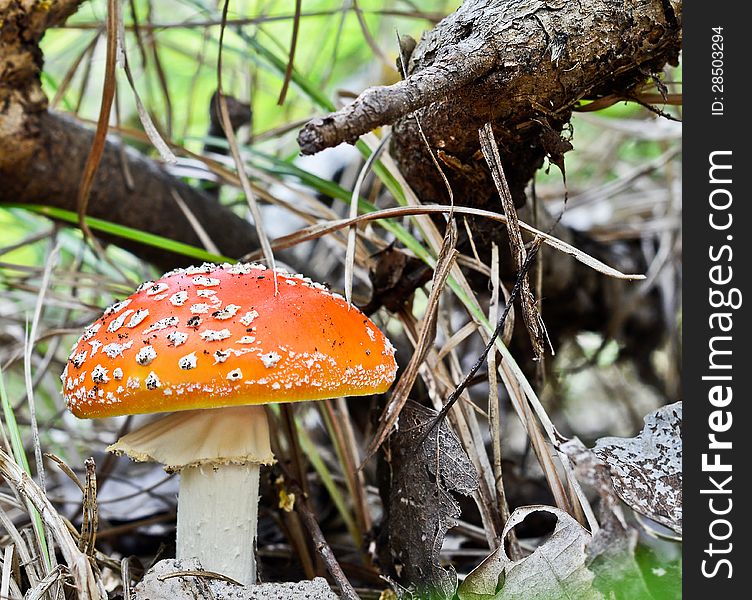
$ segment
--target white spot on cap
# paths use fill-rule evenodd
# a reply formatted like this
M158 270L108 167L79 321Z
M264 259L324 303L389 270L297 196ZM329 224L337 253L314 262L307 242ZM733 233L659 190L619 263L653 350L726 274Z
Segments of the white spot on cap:
M239 339L238 339L236 343L241 344L250 344L254 342L255 342L256 338L254 336L250 336L246 335L247 336L243 336Z
M112 343L104 345L102 349L103 351L108 357L113 359L119 356L122 356L124 350L129 348L134 344L133 339L127 342L122 344L116 343Z
M223 265L226 271L232 274L247 274L254 270L266 270L267 266L256 263L237 263L233 265Z
M140 292L149 287L154 285L154 281L146 281L141 284L137 288L136 292Z
M129 315L135 311L129 309L121 314L108 325L107 331L112 333L116 331L122 327L124 322L128 315Z
M253 320L259 316L259 314L256 310L252 310L247 312L240 318L240 322L246 327L250 325L253 321Z
M140 388L140 378L137 376L130 376L127 381L126 383L126 387L130 389L136 389Z
M146 292L147 296L153 296L165 291L169 289L169 285L163 282L152 285Z
M97 322L86 328L85 327L84 333L82 337L84 340L88 340L92 338L101 327L101 322Z
M266 368L271 368L275 366L281 360L281 356L274 351L261 355L260 358Z
M178 362L179 368L183 370L190 370L196 368L197 363L197 359L195 351L180 358Z
M149 374L145 380L146 389L153 390L161 386L161 382L156 374L152 370Z
M197 289L196 294L200 297L207 298L211 298L215 297L217 292L216 290L208 289Z
M197 266L189 266L183 270L179 269L174 272L184 273L189 275L196 274L204 273L208 273L216 269L216 265L206 262L201 265Z
M123 309L130 304L131 300L130 298L125 299L125 300L115 303L109 307L104 311L104 316L108 316L118 312Z
M230 380L238 380L242 378L242 371L238 368L231 371L227 374L226 378Z
M148 365L156 358L157 354L153 347L150 345L146 345L137 352L136 357L136 361L139 365L146 366Z
M190 308L190 312L194 314L203 314L209 312L210 308L209 304L203 303L199 303L197 304L193 304Z
M108 370L100 364L97 364L95 368L92 371L91 376L93 383L106 383L110 380L107 374Z
M222 309L212 314L213 317L220 320L224 320L232 318L238 311L241 307L233 304L229 304Z
M154 323L145 329L143 333L145 334L154 331L162 330L166 328L178 325L179 321L178 317L174 316L170 316L159 320Z
M183 306L188 297L188 291L178 291L170 297L170 302L175 306Z
M208 329L201 332L201 337L206 341L220 341L229 338L231 334L229 330L225 328L221 330L210 330Z
M77 368L80 368L87 357L88 351L84 350L74 355L71 359L72 364Z
M187 322L187 326L194 328L198 328L200 325L202 321L200 316L196 315L190 317Z
M243 355L254 351L254 349L244 348L239 349L229 348L228 351L229 352L236 356L241 356Z
M140 324L149 314L149 309L138 309L133 315L129 321L126 326L129 328L133 328Z
M103 343L98 340L93 340L88 342L91 346L92 349L91 354L92 357L97 353L102 344Z
M213 355L215 359L215 363L213 364L219 364L225 362L230 354L230 351L216 350Z
M372 342L375 342L376 340L375 332L369 327L367 325L366 330L366 332L368 336Z
M175 346L179 346L186 342L188 337L188 333L178 331L174 331L167 334L166 337L169 343Z
M113 379L119 381L123 379L123 373L122 368L118 367L113 370L112 376L113 374Z
M191 279L195 284L209 287L210 286L216 286L220 284L220 280L215 278L209 277L203 275L199 275Z

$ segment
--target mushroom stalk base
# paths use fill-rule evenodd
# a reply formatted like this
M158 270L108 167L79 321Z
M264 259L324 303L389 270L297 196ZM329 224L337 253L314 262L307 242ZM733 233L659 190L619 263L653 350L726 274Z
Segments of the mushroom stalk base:
M178 412L164 417L126 435L108 449L113 452L124 453L136 460L150 460L160 462L170 471L180 471L181 479L178 505L177 558L198 558L206 569L226 575L246 585L256 584L254 549L257 528L259 465L273 462L267 420L263 406L255 405Z
M257 527L259 475L259 463L227 464L218 466L204 465L185 468L180 473L180 488L177 519L177 559L198 558L204 569L225 575L247 586L256 584L256 565L254 555Z

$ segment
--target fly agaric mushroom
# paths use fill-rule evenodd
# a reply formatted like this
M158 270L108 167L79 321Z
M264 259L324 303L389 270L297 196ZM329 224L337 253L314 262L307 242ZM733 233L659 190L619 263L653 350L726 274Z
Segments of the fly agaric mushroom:
M302 276L273 271L257 264L207 265L172 271L157 281L143 283L133 295L112 306L86 330L73 348L62 377L65 398L72 413L81 419L161 412L173 413L123 437L108 450L129 455L132 459L156 461L181 474L177 522L177 558L198 558L203 566L249 585L256 583L254 549L257 521L259 466L273 462L264 404L379 393L388 389L396 374L393 345L368 318L336 294Z

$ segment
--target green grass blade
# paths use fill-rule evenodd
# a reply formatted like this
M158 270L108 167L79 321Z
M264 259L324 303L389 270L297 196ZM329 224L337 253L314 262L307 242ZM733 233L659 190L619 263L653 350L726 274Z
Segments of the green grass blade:
M92 230L97 231L167 251L208 262L224 262L235 263L235 259L212 253L200 248L154 234L94 217L85 217L87 223ZM17 203L8 203L0 205L7 208L18 208L69 223L73 225L78 225L78 217L77 213L56 207L40 205Z
M4 421L8 431L9 440L14 461L23 469L25 473L31 477L31 471L29 462L26 455L20 431L14 412L5 388L2 367L0 367L0 402L2 406ZM49 557L49 552L43 523L40 515L34 507L30 506L28 508L36 534L38 538L45 562L49 569L51 565Z
M31 475L30 465L26 456L19 428L13 410L5 388L2 369L0 366L0 401L2 404L4 420L8 430L8 434L13 457L17 464L19 464L27 474Z
M293 69L291 79L302 92L316 105L327 112L332 112L336 110L336 106L321 92L316 84L312 82L298 71ZM259 42L257 38L241 33L241 37L280 74L284 75L287 67L286 61ZM373 171L384 184L400 205L406 205L405 195L401 187L380 161L376 161L373 166ZM371 150L364 141L360 140L354 145L364 157L370 156Z
M314 189L335 199L350 203L352 198L352 193L332 181L324 179L288 162L258 151L252 148L245 148L251 153L270 163L270 167L262 167L256 163L252 165L257 168L279 176L292 176L297 178L303 183ZM393 234L405 247L409 249L431 266L435 265L435 259L428 250L402 225L391 219L381 219L376 222L386 230ZM366 213L376 211L377 207L363 198L359 198L359 212Z

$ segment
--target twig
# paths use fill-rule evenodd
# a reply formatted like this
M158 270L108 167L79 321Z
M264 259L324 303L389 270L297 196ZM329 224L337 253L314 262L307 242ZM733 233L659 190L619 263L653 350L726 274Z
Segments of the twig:
M510 515L509 508L504 487L502 464L501 433L501 424L499 410L499 401L496 356L496 349L488 353L488 381L489 387L488 412L489 416L488 420L492 446L494 481L498 508L501 519L501 530L505 527ZM489 311L489 322L496 322L498 318L498 304L500 295L501 283L499 279L499 254L497 244L492 244L492 292ZM511 530L508 536L511 556L512 560L518 560L521 555L515 532Z
M302 0L295 0L295 12L293 18L293 27L288 62L285 71L283 85L277 103L280 106L284 104L289 86L292 77L294 66L294 60L296 51L302 8Z
M177 577L188 577L188 576L207 579L220 580L224 582L239 586L243 585L236 580L230 577L213 571L197 570L188 570L184 571L177 571L156 577L160 581L165 581L165 580Z
M81 531L81 535L79 541L79 549L84 552L89 556L93 556L95 551L95 545L99 520L98 515L97 492L96 466L93 458L90 457L84 461L86 470Z
M307 123L298 135L298 142L303 154L312 154L343 142L354 143L362 135L382 125L389 124L410 113L435 101L439 101L452 91L462 87L487 72L494 64L495 54L487 50L467 47L458 43L451 68L447 65L430 66L391 86L378 86L367 89L349 105L322 118L317 118Z
M92 186L97 169L104 151L111 110L115 93L116 84L115 73L117 42L117 36L119 3L114 0L109 0L107 12L107 45L105 74L99 115L93 141L79 185L77 200L79 227L88 239L93 240L93 235L85 219L87 211Z
M285 249L309 240L319 238L326 234L343 229L362 222L400 217L426 215L444 213L450 214L454 213L478 216L505 223L508 219L505 215L485 210L461 206L429 205L402 206L384 209L360 215L352 219L331 220L324 224L318 224L304 228L292 234L276 239L272 247L277 250ZM574 258L583 264L603 274L617 279L632 280L641 280L646 277L641 274L625 274L609 266L592 256L553 236L528 225L520 220L519 224L521 229L536 236L549 246Z
M514 201L506 179L491 123L486 123L479 131L479 138L483 155L488 165L501 200L503 210L507 217L506 226L511 255L519 272L526 259L524 245ZM540 360L544 353L542 324L530 286L529 279L526 272L521 280L520 295L520 303L523 319L528 331L536 360Z

